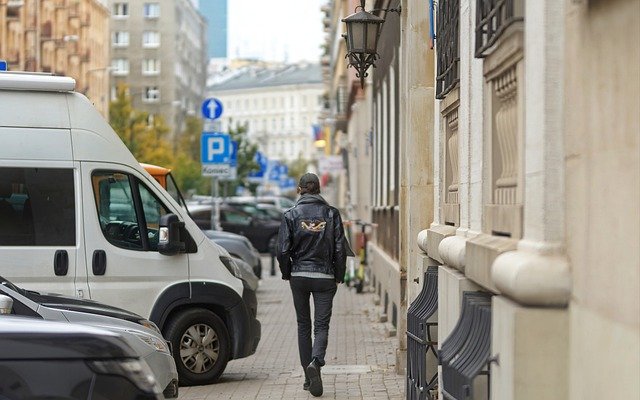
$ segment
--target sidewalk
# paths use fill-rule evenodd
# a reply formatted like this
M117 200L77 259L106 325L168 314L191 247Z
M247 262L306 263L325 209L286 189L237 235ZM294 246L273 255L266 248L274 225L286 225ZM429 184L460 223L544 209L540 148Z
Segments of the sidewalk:
M282 280L278 274L274 277L269 276L269 269L265 268L261 285L258 291L258 318L262 324L262 338L255 355L230 362L218 384L194 387L180 387L180 400L245 399L313 399L309 392L302 390L303 376L299 362L295 313L288 283ZM373 293L356 294L354 290L340 284L334 303L326 361L327 365L322 369L324 389L323 399L404 399L404 376L395 374L395 348L396 338L385 338L384 326L374 320L376 314L373 304ZM265 258L262 265L269 266L269 261Z

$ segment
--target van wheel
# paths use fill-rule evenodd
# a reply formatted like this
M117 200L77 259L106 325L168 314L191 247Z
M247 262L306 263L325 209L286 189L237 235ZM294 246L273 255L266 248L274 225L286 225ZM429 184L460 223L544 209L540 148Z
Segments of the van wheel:
M215 314L205 309L190 309L179 314L168 323L165 332L165 336L172 344L174 358L179 376L179 382L181 386L198 385L215 383L223 372L230 358L230 341L228 332L223 321Z

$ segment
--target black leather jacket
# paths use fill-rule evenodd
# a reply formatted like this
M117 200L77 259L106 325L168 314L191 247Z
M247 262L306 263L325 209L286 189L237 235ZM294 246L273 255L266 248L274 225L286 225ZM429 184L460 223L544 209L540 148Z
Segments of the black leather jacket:
M319 195L304 194L298 201L295 206L284 212L279 233L277 251L277 257L283 279L288 280L293 272L315 272L333 276L337 282L343 282L346 266L347 248L341 217L339 211L330 205Z

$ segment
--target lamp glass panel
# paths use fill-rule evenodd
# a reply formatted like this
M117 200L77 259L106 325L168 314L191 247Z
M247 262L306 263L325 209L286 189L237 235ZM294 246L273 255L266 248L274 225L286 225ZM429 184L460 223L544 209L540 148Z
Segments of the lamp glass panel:
M348 36L351 40L351 47L350 51L354 51L361 52L364 50L365 42L365 23L360 23L353 22L348 25L348 32L350 27L350 33Z
M367 34L366 43L367 46L366 51L368 53L376 53L377 49L377 40L379 35L379 31L381 27L381 24L375 23L371 23L367 25L366 36Z

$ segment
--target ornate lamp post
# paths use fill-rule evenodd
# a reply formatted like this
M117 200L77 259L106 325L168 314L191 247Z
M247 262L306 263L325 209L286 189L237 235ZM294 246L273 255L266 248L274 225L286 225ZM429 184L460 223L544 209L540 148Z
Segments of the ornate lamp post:
M357 71L356 76L360 79L361 87L364 87L364 80L368 75L367 71L370 66L375 66L375 60L380 57L377 53L377 46L382 26L385 20L369 12L364 9L365 0L360 0L361 5L356 8L356 12L341 20L346 23L347 33L342 35L345 37L347 49L347 56L349 60L349 66L354 67ZM371 11L391 11L399 13L401 10L399 6L397 9L375 9ZM357 11L359 7L361 11Z

